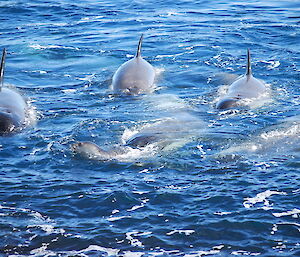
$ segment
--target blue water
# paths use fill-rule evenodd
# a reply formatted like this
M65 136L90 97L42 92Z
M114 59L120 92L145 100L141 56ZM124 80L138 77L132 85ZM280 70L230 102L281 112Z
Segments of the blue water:
M27 128L14 136L0 138L1 177L0 182L0 256L187 256L300 256L300 174L299 129L300 1L242 1L194 1L190 0L168 1L106 1L0 0L0 47L8 50L5 82L15 85L29 100L36 110L38 118L37 124ZM142 154L134 152L126 158L104 162L85 159L72 153L69 146L76 141L88 140L107 148L120 144L125 135L163 117L177 113L179 109L201 121L204 126L184 143L166 151L151 151ZM129 97L116 97L108 90L112 75L121 64L133 56L140 34L144 33L143 55L159 72L156 91L151 96ZM253 72L256 77L265 81L270 90L271 99L262 105L254 108L220 112L214 108L226 81L233 75L242 75L245 70L247 48L251 48Z

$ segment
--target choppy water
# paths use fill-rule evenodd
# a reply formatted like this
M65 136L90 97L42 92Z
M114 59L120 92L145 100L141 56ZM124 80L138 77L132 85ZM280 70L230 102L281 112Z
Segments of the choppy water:
M299 1L149 1L106 1L0 0L0 30L1 48L7 47L6 82L15 85L28 97L37 110L39 119L37 124L11 137L0 137L1 178L0 183L0 254L6 256L218 256L300 256L300 205L299 98L300 6ZM183 129L183 141L166 150L133 151L123 158L107 162L86 160L72 154L68 146L76 140L89 140L107 148L120 144L128 136L156 122L182 113L193 117L198 125L192 127L191 135ZM119 65L134 55L140 33L145 33L143 55L160 73L154 95L137 97L119 97L111 95L108 89L112 75ZM268 83L271 93L271 100L255 108L221 112L216 111L214 107L224 84L234 75L244 74L247 47L251 49L254 75ZM183 119L181 129L191 125Z

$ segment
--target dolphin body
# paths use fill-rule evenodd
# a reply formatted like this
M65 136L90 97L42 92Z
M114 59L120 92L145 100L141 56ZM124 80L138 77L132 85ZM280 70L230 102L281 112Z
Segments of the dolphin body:
M128 61L122 64L115 73L113 77L112 82L111 89L117 93L121 93L129 95L135 95L147 93L153 91L155 75L155 71L152 65L142 58L141 53L141 47L143 39L143 35L141 35L138 45L137 51L135 57Z
M165 128L165 122L158 125L159 127L158 129L156 125L152 127L152 126L141 131L129 138L124 144L114 148L107 150L102 149L101 147L92 142L87 141L81 142L77 142L71 145L71 150L75 153L82 157L87 159L100 160L109 160L117 158L120 155L128 153L128 148L135 149L142 149L151 144L160 143L160 148L163 149L166 145L170 144L170 130L169 133L162 133ZM172 126L174 121L171 121Z
M180 113L171 118L164 119L153 124L144 127L136 133L126 140L124 144L105 150L93 143L88 141L84 142L77 142L72 144L71 147L72 152L84 158L95 160L108 160L119 159L121 155L125 155L132 149L142 150L149 146L154 146L160 153L169 151L182 146L191 141L197 135L200 130L203 130L203 122L193 115L184 113Z
M250 51L248 48L247 53L247 67L246 74L242 76L235 81L230 85L227 93L224 98L223 98L216 104L216 108L221 109L227 109L238 106L243 104L243 100L247 99L252 100L256 99L263 95L266 91L266 86L259 80L255 78L252 74L251 67L250 55Z
M97 160L103 161L115 159L120 155L128 153L128 147L135 149L140 149L160 139L157 135L145 134L146 135L141 134L139 136L132 138L124 145L118 147L111 150L105 150L101 148L101 147L94 143L89 141L77 142L71 145L72 152L86 159Z
M270 159L274 160L274 158L284 161L292 159L291 156L294 156L295 160L300 157L300 115L295 116L291 117L285 119L279 123L263 129L260 133L252 136L250 140L248 138L246 141L235 144L217 154L217 157L222 158L243 156L241 157L245 158L249 158L254 157L256 161L258 157L259 158L264 158L264 161Z
M25 113L27 108L27 104L21 95L14 90L10 88L3 86L4 74L5 59L6 55L6 49L3 49L0 70L0 135L8 134L13 132L22 126L25 122Z

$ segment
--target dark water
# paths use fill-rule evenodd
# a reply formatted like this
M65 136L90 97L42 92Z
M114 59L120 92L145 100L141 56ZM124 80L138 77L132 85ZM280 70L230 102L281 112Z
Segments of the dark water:
M5 256L124 256L128 257L153 256L300 256L300 166L299 81L300 1L190 1L104 1L0 0L0 32L1 46L8 49L5 81L15 85L28 97L38 113L38 123L11 137L0 137L1 178L0 183L0 255ZM155 121L182 112L193 117L203 125L181 144L175 145L167 151L134 151L117 160L105 162L86 160L71 153L68 146L76 140L89 140L105 147L111 147L121 143L126 136ZM136 97L120 97L111 95L108 89L112 75L119 65L134 55L140 33L145 33L143 55L160 73L155 95ZM251 49L254 75L266 82L270 89L271 100L254 108L225 112L217 112L213 106L220 94L220 89L232 76L244 74L247 48ZM182 129L189 125L183 121Z

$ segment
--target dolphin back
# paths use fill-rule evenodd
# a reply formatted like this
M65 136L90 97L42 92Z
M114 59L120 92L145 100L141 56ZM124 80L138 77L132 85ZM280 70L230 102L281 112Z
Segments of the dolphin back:
M134 58L128 61L121 66L113 76L112 85L112 89L116 92L123 93L131 95L135 95L143 93L147 93L151 91L153 87L155 74L154 67L146 61L140 57Z
M22 126L25 122L25 115L27 108L27 104L21 95L14 90L6 87L3 87L0 92L0 133L7 133L11 132L17 128Z
M252 74L250 54L250 50L247 48L247 64L246 71L245 75L240 77L229 86L228 91L224 98L219 101L216 106L219 109L226 109L238 106L242 102L238 100L245 99L250 99L254 100L258 98L263 95L266 91L266 87L263 82L255 78Z
M155 71L152 65L141 57L141 48L143 39L143 35L141 35L138 45L136 56L130 60L122 64L115 73L113 77L112 82L111 88L114 92L118 93L122 93L130 95L135 95L152 92L153 88L155 76Z

